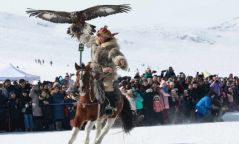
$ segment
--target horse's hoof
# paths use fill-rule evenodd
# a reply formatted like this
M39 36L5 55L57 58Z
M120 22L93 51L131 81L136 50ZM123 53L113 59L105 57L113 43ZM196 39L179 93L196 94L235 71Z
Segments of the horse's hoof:
M89 144L89 140L85 140L84 144Z
M102 141L98 140L93 143L95 144L101 144L101 142Z

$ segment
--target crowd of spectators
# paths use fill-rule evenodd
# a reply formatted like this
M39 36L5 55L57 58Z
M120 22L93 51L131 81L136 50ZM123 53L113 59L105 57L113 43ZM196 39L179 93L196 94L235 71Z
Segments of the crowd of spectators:
M134 77L125 76L118 79L121 92L123 93L130 102L132 112L134 115L134 119L137 125L171 124L196 122L198 119L195 110L197 103L206 96L215 95L212 97L212 105L209 107L210 115L206 121L220 121L220 117L224 111L234 111L239 109L239 78L231 74L227 77L222 78L215 75L211 75L206 77L202 74L197 73L196 76L186 76L182 71L177 76L171 66L169 69L163 71L159 74L149 68L142 74L137 73ZM5 80L3 83L0 83L0 131L40 131L59 130L70 129L72 120L74 116L76 100L72 92L68 91L69 87L73 85L75 81L71 80L71 75L68 74L64 77L57 77L54 82L47 81L39 82L35 85L33 85L23 79L16 81Z
M65 78L57 77L54 82L47 81L41 82L37 82L39 84L33 85L21 78L19 81L11 81L8 79L3 82L0 86L0 131L41 131L56 130L71 129L70 122L74 116L75 104L76 100L72 93L67 93L67 88L74 82L70 79L71 75L66 74Z
M186 123L208 121L221 121L221 115L227 111L234 111L239 109L239 78L231 74L227 77L219 77L216 75L204 76L204 74L197 73L196 76L187 76L181 71L177 76L171 66L167 70L163 70L159 74L149 68L141 75L138 72L133 78L129 77L123 77L119 79L121 81L120 85L124 94L131 102L131 108L137 119L139 117L141 121L143 115L144 119L140 123L144 125L163 124L169 124ZM208 99L204 97L210 97Z

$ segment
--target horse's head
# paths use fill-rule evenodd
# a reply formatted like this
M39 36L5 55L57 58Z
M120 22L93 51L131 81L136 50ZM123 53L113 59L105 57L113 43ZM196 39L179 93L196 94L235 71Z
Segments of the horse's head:
M76 86L77 86L81 96L85 95L88 89L89 91L92 87L92 81L94 78L94 73L91 67L89 62L86 66L83 64L79 65L76 63L75 62L76 76Z

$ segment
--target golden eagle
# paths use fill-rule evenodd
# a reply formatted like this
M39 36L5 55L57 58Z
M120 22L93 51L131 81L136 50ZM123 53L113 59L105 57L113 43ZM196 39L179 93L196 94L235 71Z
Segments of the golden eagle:
M85 22L85 21L93 19L99 17L103 17L114 14L121 13L126 13L131 10L131 8L128 4L124 4L122 5L100 5L88 8L84 10L80 11L68 12L62 11L42 10L36 10L28 8L26 12L30 16L28 17L34 16L42 19L48 21L55 23L68 23L73 24L68 28L67 33L74 37L77 34L88 34L93 35L96 30L95 31L95 26Z

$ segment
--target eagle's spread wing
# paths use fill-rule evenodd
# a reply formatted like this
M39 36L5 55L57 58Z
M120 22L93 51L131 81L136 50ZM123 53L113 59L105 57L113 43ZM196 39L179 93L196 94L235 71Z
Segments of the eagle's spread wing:
M121 5L100 5L89 8L82 11L68 12L61 11L43 10L39 10L29 9L25 12L30 16L34 16L42 19L48 21L56 23L72 23L72 25L68 28L67 33L73 36L78 36L82 34L83 33L84 34L93 35L96 30L95 31L95 26L92 25L85 22L86 20L90 20L95 18L100 17L106 16L119 13L126 13L131 10L131 8L128 4L125 4Z
M122 5L100 5L89 8L82 11L80 12L82 12L82 16L84 20L87 20L94 19L94 18L106 16L118 13L124 13L124 12L126 13L131 10L131 8L128 4L124 4Z
M30 16L34 16L42 19L48 21L56 23L73 23L72 13L68 12L60 11L44 10L36 10L27 8L29 9L25 12Z

